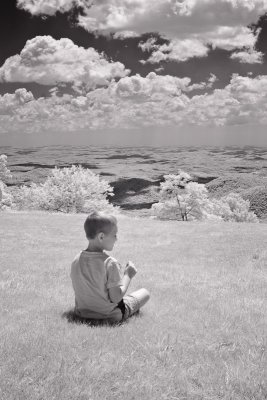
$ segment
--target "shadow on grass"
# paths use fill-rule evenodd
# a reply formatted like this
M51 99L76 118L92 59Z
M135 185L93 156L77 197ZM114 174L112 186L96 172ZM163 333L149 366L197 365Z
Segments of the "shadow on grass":
M83 318L76 315L73 309L70 309L62 314L61 317L66 320L70 323L77 324L82 324L90 326L88 327L103 326L119 326L123 324L128 323L130 319L134 317L136 318L141 317L141 314L139 309L135 314L125 320L116 322L111 321L107 319L105 320L99 320Z

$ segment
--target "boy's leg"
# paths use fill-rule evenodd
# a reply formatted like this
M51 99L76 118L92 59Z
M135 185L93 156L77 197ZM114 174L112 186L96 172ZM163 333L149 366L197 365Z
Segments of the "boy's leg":
M143 288L123 297L123 301L125 305L125 309L124 318L122 319L126 319L135 313L149 300L150 296L149 292L145 289Z

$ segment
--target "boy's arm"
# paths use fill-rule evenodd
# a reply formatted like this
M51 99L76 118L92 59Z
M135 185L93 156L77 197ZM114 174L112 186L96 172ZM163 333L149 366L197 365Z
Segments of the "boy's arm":
M108 289L110 300L114 303L119 303L125 294L128 288L132 278L134 277L137 272L137 271L133 263L129 262L126 267L124 274L124 275L121 281L121 285L119 286L112 287Z
M129 286L131 279L128 275L124 275L121 282L122 283L120 286L116 286L109 289L109 294L110 300L114 303L119 303L125 294Z

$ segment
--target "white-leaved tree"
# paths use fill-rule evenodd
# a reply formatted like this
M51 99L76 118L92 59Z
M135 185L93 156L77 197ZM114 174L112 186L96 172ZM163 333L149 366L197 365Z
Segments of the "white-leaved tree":
M160 185L160 202L153 205L152 208L152 213L159 217L166 218L179 219L180 216L182 220L187 219L186 205L184 199L182 195L182 190L184 191L185 188L192 179L190 175L184 171L180 171L177 175L174 174L164 175L165 182L164 180Z
M246 222L258 222L257 216L249 210L250 204L239 195L235 193L232 193L219 199L210 198L208 191L204 184L200 184L193 182L191 176L183 171L181 171L176 175L173 174L164 176L165 180L160 186L160 201L152 205L152 214L162 219L203 220L208 219L225 221Z
M29 186L23 186L17 189L14 194L15 201L17 209L37 209L51 211L57 211L66 213L77 212L89 212L95 210L109 210L113 209L112 205L108 202L108 197L113 195L113 188L105 181L91 171L78 166L74 166L60 169L56 167L44 183L40 184L33 183Z
M7 156L3 154L1 155L0 156L0 210L4 210L9 208L12 206L13 198L6 184L6 181L12 178L11 172L10 171L7 166Z

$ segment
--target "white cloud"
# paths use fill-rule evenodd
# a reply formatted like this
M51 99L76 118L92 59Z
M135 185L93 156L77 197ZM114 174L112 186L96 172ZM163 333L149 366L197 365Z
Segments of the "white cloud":
M7 93L2 96L0 96L0 113L1 115L6 114L11 114L17 111L15 110L29 102L34 100L34 98L31 92L29 92L24 88L20 88L22 89L17 89L14 94Z
M105 85L112 79L116 77L122 77L128 74L130 70L126 70L123 64L119 62L110 62L101 54L92 48L85 49L74 44L70 39L64 38L56 40L49 36L38 36L33 39L27 41L23 49L20 54L8 58L0 69L0 82L34 82L47 85L56 85L57 83L68 82L83 83L89 88L93 88L99 85Z
M145 42L140 42L138 46L142 49L143 52L152 50L157 49L160 47L160 46L156 44L157 40L156 38L152 37Z
M184 40L173 40L168 44L164 44L159 46L153 45L151 47L149 42L142 44L142 49L148 49L150 45L150 47L154 49L151 56L145 62L154 63L158 63L162 61L168 60L177 61L185 61L191 58L196 57L202 57L207 56L209 50L207 45L203 44L200 40L194 39L186 39Z
M207 82L192 85L189 78L180 79L175 77L157 75L151 72L145 78L138 75L121 78L118 82L112 81L108 87L104 87L93 90L84 95L75 96L71 95L57 96L55 92L48 98L34 99L32 93L22 89L17 90L14 94L6 94L0 97L0 120L1 132L9 131L28 132L47 131L63 131L75 132L84 129L88 130L102 128L130 128L150 126L185 126L189 124L197 126L221 126L251 123L267 123L267 75L259 76L255 78L236 75L232 76L231 82L224 88L211 91L209 85L217 78L211 75ZM202 88L202 94L195 95L193 90Z
M213 48L217 47L226 50L232 50L232 49L245 47L249 48L253 48L254 45L260 31L258 30L255 35L252 32L249 28L245 27L236 27L220 26L212 32L206 33L206 41L209 41Z
M245 26L254 21L267 10L267 0L253 0L249 1L243 0L168 0L103 0L98 2L94 2L91 6L85 9L85 16L80 17L80 24L90 31L115 32L127 30L139 33L139 34L156 31L170 38L178 38L178 35L185 33L190 34L199 34L205 30L212 31L221 26L235 27L238 26Z
M121 79L117 82L113 82L109 87L109 89L112 93L116 93L116 96L124 98L124 97L139 96L153 97L156 94L163 95L167 94L171 96L176 96L181 95L182 92L190 91L190 85L191 79L186 77L187 78L181 78L175 77L168 75L158 75L154 72L150 72L146 77L142 77L138 74L134 76L126 77Z
M213 74L211 73L209 78L208 80L208 84L207 86L211 88L213 85L218 79L215 74Z
M75 6L85 6L87 1L79 0L17 0L18 7L22 8L29 12L33 15L41 15L39 14L53 15L57 12L63 13L71 10Z
M181 15L185 15L190 16L196 10L204 6L208 7L214 3L225 3L225 5L229 5L229 8L236 9L241 8L250 12L258 12L267 6L266 0L208 0L182 0L180 1L174 1L174 10Z
M83 15L79 16L78 23L88 31L105 34L113 33L115 37L124 39L127 37L140 35L149 32L157 32L163 37L171 41L167 48L154 48L149 62L157 62L164 60L171 60L184 61L192 57L206 57L211 45L214 48L220 48L231 51L245 48L252 53L256 42L259 31L254 35L247 26L257 21L259 17L267 11L267 0L103 0L99 1L75 0L18 0L19 6L35 15L45 13L52 16L57 11L63 12L70 10L72 6L79 5L83 10ZM236 57L243 62L246 58ZM251 63L252 57L247 58ZM144 44L142 49L147 50Z
M160 72L164 70L164 67L158 67L160 68L157 68L156 67L155 72L159 73L157 72Z
M191 100L189 105L186 109L184 116L184 121L188 120L197 125L215 125L219 126L252 123L267 123L267 76L260 76L256 78L242 77L238 75L234 75L231 80L230 84L223 89L217 89L209 95L194 96Z
M142 61L142 63L158 63L165 60L180 61L185 61L194 57L203 57L207 56L211 46L213 48L220 48L228 51L239 48L246 48L248 53L252 55L251 57L243 58L242 62L246 62L246 58L251 64L254 55L254 60L256 60L256 52L253 47L260 32L258 29L254 35L248 27L219 27L210 32L203 32L196 38L194 34L191 38L183 39L172 39L168 44L158 45L155 38L149 38L146 42L142 42L138 45L144 52L148 51L152 51L152 53L146 61ZM260 52L258 54L258 61Z
M242 51L238 52L234 52L231 56L231 59L235 59L239 61L241 63L246 63L250 64L261 63L263 62L263 54L262 52L258 52L252 49L253 50Z
M121 32L117 32L114 34L114 38L117 39L122 39L122 40L124 39L136 37L139 37L138 33L131 31L119 31Z

